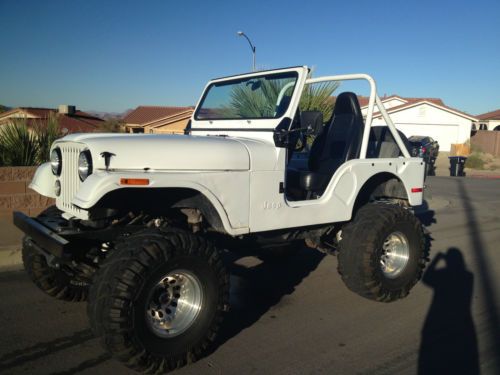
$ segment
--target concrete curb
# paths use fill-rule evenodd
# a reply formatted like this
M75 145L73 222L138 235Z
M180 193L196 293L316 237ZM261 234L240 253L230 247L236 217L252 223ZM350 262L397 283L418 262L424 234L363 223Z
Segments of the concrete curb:
M23 268L22 261L21 246L9 246L0 248L0 272L20 270Z

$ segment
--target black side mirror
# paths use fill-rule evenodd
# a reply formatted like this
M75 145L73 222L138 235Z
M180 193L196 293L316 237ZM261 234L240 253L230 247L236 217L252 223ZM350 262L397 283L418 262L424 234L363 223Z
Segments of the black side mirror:
M288 148L289 140L288 136L289 132L288 129L290 126L292 120L290 118L286 117L281 120L281 121L275 129L274 132L273 136L274 142L276 147L284 148Z

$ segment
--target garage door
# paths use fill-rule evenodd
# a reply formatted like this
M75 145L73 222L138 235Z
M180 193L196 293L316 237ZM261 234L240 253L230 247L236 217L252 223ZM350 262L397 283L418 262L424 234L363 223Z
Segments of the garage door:
M429 136L438 141L441 151L450 151L452 143L458 143L459 127L457 124L443 125L421 124L395 124L398 129L400 130L408 137L415 135L424 136Z

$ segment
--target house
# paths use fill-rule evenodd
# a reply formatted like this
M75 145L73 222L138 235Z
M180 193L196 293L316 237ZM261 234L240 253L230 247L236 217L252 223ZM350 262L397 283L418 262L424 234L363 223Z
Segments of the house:
M104 121L96 116L77 110L75 106L65 105L60 105L58 109L44 108L21 107L15 108L6 112L0 113L0 127L11 122L14 119L26 118L28 126L32 126L36 124L41 125L47 124L48 120L51 116L56 116L61 130L64 134L68 133L95 132Z
M194 107L177 107L155 106L139 106L123 118L125 125L126 132L131 133L175 133L182 134L194 110Z
M476 116L479 120L476 126L477 131L478 130L491 130L500 131L500 109L497 109L497 110L486 113L479 115Z
M383 104L390 116L396 127L408 137L415 135L422 135L429 136L438 141L441 151L450 151L452 144L462 144L466 142L470 139L473 122L474 123L478 121L476 117L445 105L441 99L437 98L406 98L395 95L381 98ZM385 121L375 105L373 120L373 125L385 125ZM368 108L368 99L364 97L360 97L360 102L363 114L366 116Z

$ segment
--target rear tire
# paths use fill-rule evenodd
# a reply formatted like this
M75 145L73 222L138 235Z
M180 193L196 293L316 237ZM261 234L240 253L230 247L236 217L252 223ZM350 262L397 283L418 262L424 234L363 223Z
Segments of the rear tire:
M132 369L148 373L162 373L178 368L195 361L206 354L217 335L229 300L229 277L216 249L202 238L191 233L168 228L163 230L147 230L128 237L126 241L118 243L95 274L89 297L88 314L92 329L96 335L101 337L104 347L117 359Z
M338 270L346 286L352 291L366 298L384 302L390 302L405 297L420 278L427 259L425 238L421 223L409 210L397 205L378 203L370 203L359 209L353 220L342 229L338 258Z

